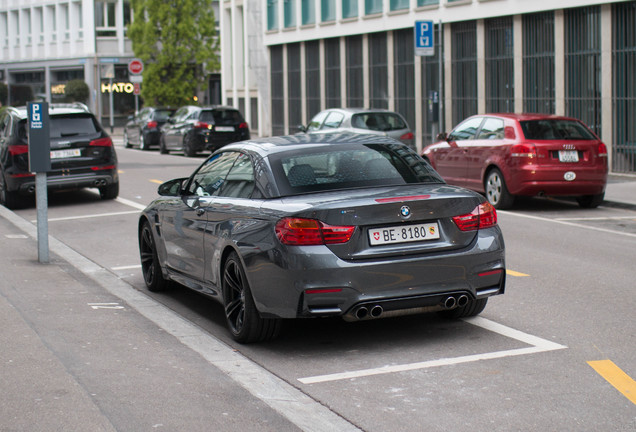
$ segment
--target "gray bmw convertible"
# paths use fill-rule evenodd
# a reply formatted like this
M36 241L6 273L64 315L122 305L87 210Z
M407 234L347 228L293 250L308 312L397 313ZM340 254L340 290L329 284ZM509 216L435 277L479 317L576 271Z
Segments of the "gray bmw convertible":
M173 281L219 300L224 306L228 328L236 341L245 343L269 340L279 335L283 319L340 316L349 321L374 319L414 313L439 312L453 319L481 313L491 295L503 294L505 285L504 242L495 210L480 194L446 184L428 163L407 146L390 138L367 135L306 134L246 141L225 146L205 160L189 178L174 179L159 186L159 196L143 212L139 221L139 247L144 279L149 291L160 291Z

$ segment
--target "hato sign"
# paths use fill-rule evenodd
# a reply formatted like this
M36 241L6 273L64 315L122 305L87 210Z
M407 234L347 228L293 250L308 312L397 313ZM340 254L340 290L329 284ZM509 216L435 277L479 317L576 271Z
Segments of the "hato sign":
M128 67L129 72L134 75L137 75L142 73L144 68L143 62L139 59L134 59L129 62Z

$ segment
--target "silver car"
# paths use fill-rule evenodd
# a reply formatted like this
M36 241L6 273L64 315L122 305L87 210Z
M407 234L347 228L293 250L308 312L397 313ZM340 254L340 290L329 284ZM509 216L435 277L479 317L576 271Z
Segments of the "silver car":
M149 290L158 292L174 281L215 298L224 305L227 324L234 339L243 343L267 340L279 335L282 319L339 316L351 321L437 311L453 318L477 315L483 310L490 296L504 293L505 280L504 244L495 209L478 193L446 184L430 165L408 147L392 139L380 136L345 134L304 134L247 141L228 145L211 155L190 177L168 181L158 188L159 196L141 213L138 234L143 276Z
M316 132L323 133L340 133L345 132L384 135L396 139L415 149L414 135L407 122L399 113L381 109L343 108L333 108L322 111L314 116L307 126L299 125L299 131L310 133Z

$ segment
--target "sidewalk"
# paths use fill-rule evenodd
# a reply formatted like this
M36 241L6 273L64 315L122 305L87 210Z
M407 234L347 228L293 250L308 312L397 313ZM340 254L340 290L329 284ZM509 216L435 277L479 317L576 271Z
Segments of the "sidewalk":
M4 280L0 284L0 389L0 430L7 431L277 431L357 431L355 427L306 395L261 368L213 337L53 238L50 238L50 264L38 263L36 227L0 205L0 271Z

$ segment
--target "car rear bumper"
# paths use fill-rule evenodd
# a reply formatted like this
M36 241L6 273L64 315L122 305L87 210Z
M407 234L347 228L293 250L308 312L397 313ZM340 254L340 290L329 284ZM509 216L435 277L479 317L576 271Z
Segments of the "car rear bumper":
M54 173L47 173L47 188L50 190L68 190L85 188L90 187L103 187L118 182L118 176L116 170L104 170L87 173L81 173L66 175L62 175ZM21 179L16 189L22 194L33 194L35 191L35 176Z
M471 300L504 293L505 271L504 247L499 228L482 230L469 247L433 256L417 255L410 257L348 261L341 260L324 246L289 247L272 263L270 253L267 257L259 255L247 263L246 271L258 310L265 317L293 318L319 316L354 316L358 308L365 307L370 311L375 305L381 305L385 311L402 312L414 309L441 306L450 295L458 299L462 295Z
M589 195L595 195L603 193L606 186L608 173L607 168L571 166L566 165L555 167L543 167L535 165L529 165L521 169L513 171L506 176L508 191L514 195L536 196L537 195L560 196Z

